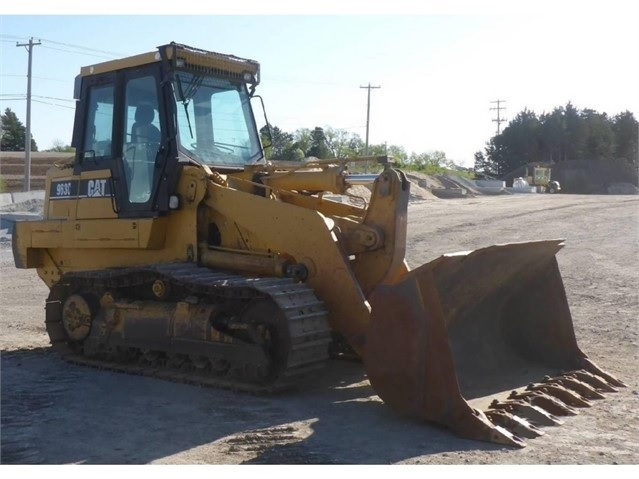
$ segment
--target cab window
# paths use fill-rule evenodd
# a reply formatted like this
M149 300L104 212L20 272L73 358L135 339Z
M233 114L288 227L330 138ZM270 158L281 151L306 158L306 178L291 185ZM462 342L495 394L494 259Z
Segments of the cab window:
M88 119L82 147L83 155L84 159L91 159L112 158L112 152L113 119L114 111L113 107L114 95L114 89L113 85L91 86L88 96Z
M158 101L158 93L155 77L151 75L129 79L126 83L125 95L122 154L125 175L128 192L129 203L145 203L150 200L156 173L156 164L162 137Z

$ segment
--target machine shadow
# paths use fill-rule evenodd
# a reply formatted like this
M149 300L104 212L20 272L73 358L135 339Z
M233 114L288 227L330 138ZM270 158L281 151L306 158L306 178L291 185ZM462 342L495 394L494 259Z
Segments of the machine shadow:
M1 416L2 431L1 464L147 464L152 462L173 463L172 456L201 447L207 463L300 464L390 464L413 457L448 451L493 450L500 446L461 439L447 430L403 418L380 402L367 381L360 363L332 360L324 372L298 389L274 395L256 395L168 382L163 380L95 369L66 363L49 348L2 351L0 356L2 405ZM264 441L257 448L247 449L232 459L238 445L234 438L256 431L295 430L300 421L310 425L309 434L293 434L285 441ZM215 455L208 453L207 447L215 448Z

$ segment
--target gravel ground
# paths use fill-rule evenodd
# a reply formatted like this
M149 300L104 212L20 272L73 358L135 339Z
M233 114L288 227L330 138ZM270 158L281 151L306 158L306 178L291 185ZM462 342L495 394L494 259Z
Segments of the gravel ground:
M48 292L33 270L15 270L9 241L0 241L1 456L2 464L349 464L369 465L392 464L462 465L467 464L638 464L639 455L638 331L639 296L639 199L635 196L518 195L438 201L417 201L409 204L409 233L407 259L414 267L447 252L472 249L497 243L554 238L566 238L566 246L558 255L579 345L597 364L626 382L628 387L570 418L560 427L545 428L545 435L531 441L521 450L458 438L445 429L406 420L384 405L374 394L359 363L335 361L306 388L274 396L255 396L173 383L66 364L50 351L44 327L44 302Z

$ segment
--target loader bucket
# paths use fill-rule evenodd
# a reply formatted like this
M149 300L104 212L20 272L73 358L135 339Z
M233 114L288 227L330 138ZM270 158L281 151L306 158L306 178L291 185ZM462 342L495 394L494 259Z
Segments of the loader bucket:
M555 255L563 245L562 240L543 241L492 246L474 251L443 256L403 275L391 283L381 283L368 295L372 310L363 357L366 370L372 386L382 400L398 411L413 417L442 424L464 437L521 447L525 445L523 438L542 434L536 426L544 424L558 424L557 415L575 414L578 408L588 406L603 390L612 391L624 384L595 366L578 347L565 291Z

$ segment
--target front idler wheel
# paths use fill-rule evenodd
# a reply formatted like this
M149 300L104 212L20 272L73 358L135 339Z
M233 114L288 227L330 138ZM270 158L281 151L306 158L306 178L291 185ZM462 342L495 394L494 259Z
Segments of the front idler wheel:
M62 312L62 322L64 329L67 334L70 341L78 343L83 341L89 334L91 329L92 319L94 316L96 309L94 305L95 301L80 294L73 294L64 301Z

